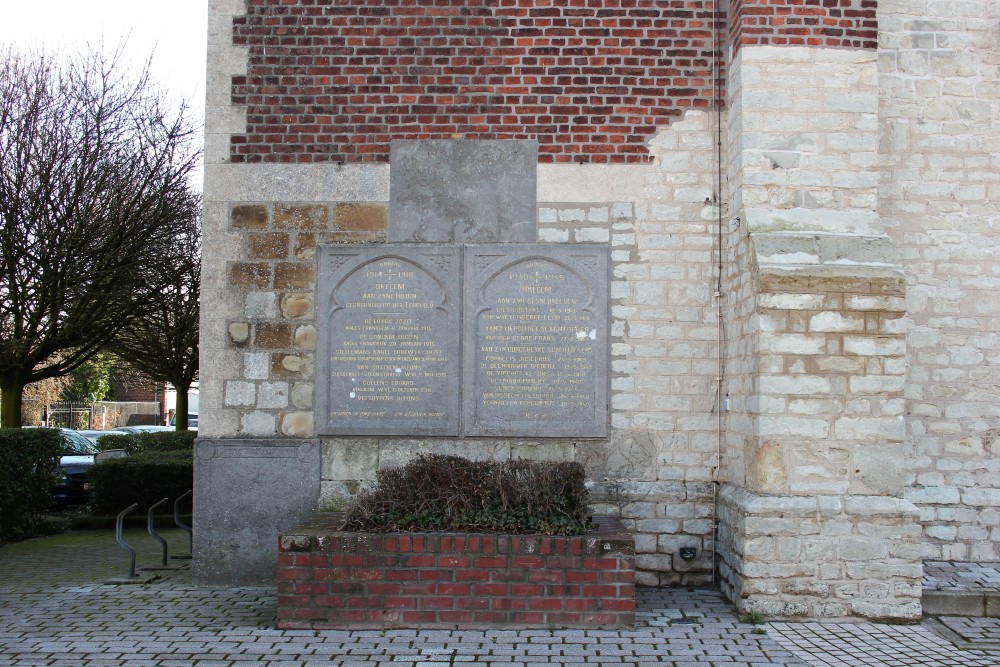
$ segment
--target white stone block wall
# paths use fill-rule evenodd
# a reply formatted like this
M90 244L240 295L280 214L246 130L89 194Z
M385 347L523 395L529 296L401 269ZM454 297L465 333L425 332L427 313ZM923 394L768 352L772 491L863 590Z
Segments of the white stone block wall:
M773 617L869 617L911 619L919 617L919 561L905 545L913 536L914 506L902 498L903 401L905 339L900 322L904 308L902 270L876 212L877 91L875 53L858 50L744 45L729 69L731 182L740 184L728 227L726 302L728 314L726 393L730 395L718 537L722 587L739 608L759 611ZM882 557L888 566L860 571L857 562Z
M912 550L919 531L915 507L902 499L856 495L764 496L726 485L720 496L720 568L723 590L742 610L758 612L769 618L809 617L836 620L862 618L919 620L922 567Z
M920 508L921 556L930 560L1000 561L1000 293L1000 1L946 2L923 0L879 0L880 45L878 68L880 95L880 158L879 212L901 256L907 279L907 332L906 429L908 472L906 496Z

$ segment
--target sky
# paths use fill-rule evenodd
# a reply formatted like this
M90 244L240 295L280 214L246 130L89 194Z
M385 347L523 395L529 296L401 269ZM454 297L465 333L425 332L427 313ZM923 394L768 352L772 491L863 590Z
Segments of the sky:
M13 45L21 51L43 48L47 51L61 50L70 53L86 49L88 44L98 46L102 40L108 51L124 44L125 63L138 69L152 56L151 73L153 80L176 102L188 99L193 117L199 126L203 124L206 66L207 0L0 0L0 45Z

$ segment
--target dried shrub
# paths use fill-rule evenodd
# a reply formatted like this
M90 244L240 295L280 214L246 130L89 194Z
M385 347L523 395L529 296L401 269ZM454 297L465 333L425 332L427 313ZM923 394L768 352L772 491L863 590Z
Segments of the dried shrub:
M348 510L342 529L375 532L424 531L503 532L568 535L585 533L590 525L589 499L582 464L566 462L543 462L523 460L474 462L455 456L422 455L401 468L378 470L375 486L360 492Z

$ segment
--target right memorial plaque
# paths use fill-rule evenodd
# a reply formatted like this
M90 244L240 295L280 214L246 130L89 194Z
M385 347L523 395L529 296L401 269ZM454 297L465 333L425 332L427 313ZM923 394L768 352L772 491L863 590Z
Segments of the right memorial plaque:
M508 245L473 245L466 248L465 271L463 432L469 436L605 437L608 432L608 250L604 246L512 244Z

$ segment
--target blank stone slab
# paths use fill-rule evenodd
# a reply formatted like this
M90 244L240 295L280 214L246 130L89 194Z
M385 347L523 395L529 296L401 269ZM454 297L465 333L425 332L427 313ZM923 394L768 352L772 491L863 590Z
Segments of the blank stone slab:
M476 436L601 437L607 436L608 330L608 250L604 246L519 244L467 247L465 260L463 433Z
M316 401L317 430L320 435L458 435L460 419L459 393L461 249L438 244L320 247L318 290L318 343Z
M193 545L198 583L202 585L252 583L273 579L277 564L277 551L274 547L279 533L304 521L317 512L320 489L320 448L318 442L281 439L201 439L196 442L194 462L194 507L193 530L197 537Z
M535 242L537 147L537 142L532 140L395 140L391 144L389 241L394 242L486 243L495 242Z

